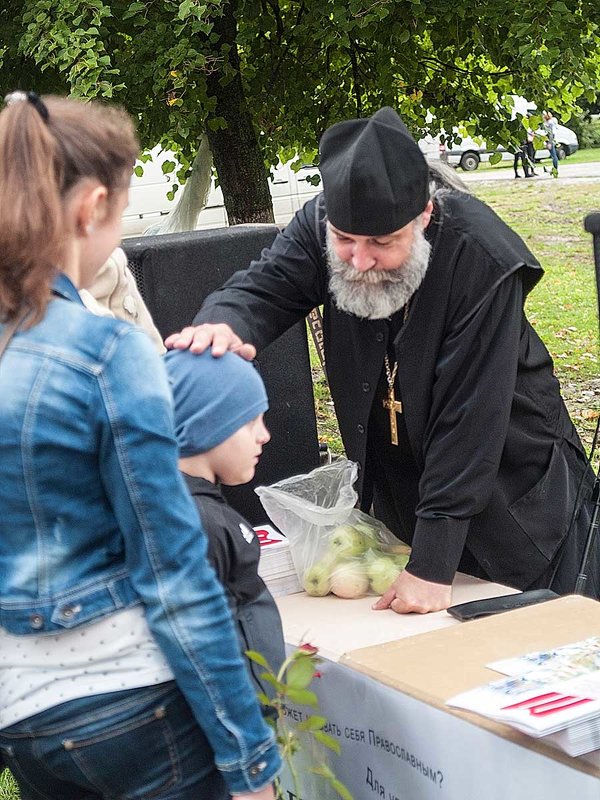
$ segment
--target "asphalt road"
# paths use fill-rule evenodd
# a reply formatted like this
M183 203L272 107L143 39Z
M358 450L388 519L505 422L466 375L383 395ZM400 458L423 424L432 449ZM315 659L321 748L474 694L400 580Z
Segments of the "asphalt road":
M568 182L583 180L588 181L600 181L600 162L569 164L568 158L559 162L558 178L554 179L549 171L544 173L543 165L550 171L552 161L548 160L536 165L537 176L530 179L531 181L550 180L558 180ZM501 168L486 168L467 173L458 167L458 175L467 183L475 182L504 180L515 181L514 174L512 167L505 167ZM522 167L518 169L522 174ZM520 181L525 182L521 177Z

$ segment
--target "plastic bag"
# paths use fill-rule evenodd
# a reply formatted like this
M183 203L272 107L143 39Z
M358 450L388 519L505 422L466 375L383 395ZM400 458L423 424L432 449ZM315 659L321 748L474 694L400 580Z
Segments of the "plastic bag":
M383 594L407 563L410 550L394 536L384 524L355 508L358 496L353 486L358 473L358 465L346 459L341 459L307 473L291 477L267 487L259 487L255 489L267 514L275 526L288 538L293 562L301 584L308 594L320 597L332 592L339 597L353 598L368 594Z

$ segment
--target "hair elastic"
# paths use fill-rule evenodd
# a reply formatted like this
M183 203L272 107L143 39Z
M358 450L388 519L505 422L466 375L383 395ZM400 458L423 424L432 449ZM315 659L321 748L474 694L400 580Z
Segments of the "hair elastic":
M39 96L34 91L22 91L18 90L10 93L5 96L4 100L7 106L9 106L19 102L27 102L31 103L42 118L44 122L48 123L49 115L47 107Z

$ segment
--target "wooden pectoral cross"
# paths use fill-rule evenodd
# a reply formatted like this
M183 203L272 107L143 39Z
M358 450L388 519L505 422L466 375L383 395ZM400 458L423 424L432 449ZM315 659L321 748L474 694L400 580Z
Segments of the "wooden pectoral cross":
M395 398L394 386L393 385L388 388L387 399L383 401L383 407L389 411L391 443L394 445L398 445L398 432L396 414L402 413L402 403Z

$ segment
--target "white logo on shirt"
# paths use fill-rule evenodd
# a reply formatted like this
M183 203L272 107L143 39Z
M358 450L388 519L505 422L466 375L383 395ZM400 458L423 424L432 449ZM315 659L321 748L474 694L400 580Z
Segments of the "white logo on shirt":
M247 543L253 542L254 537L254 533L252 530L242 523L240 523L239 526L243 537Z

